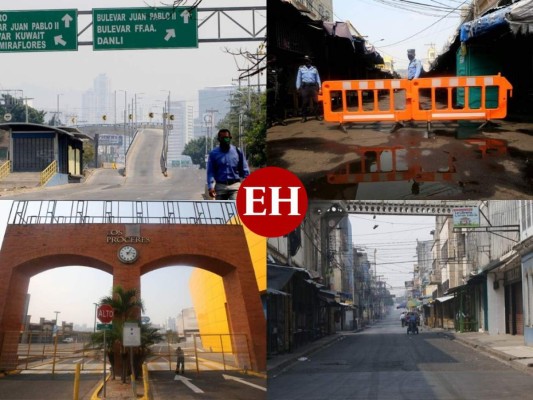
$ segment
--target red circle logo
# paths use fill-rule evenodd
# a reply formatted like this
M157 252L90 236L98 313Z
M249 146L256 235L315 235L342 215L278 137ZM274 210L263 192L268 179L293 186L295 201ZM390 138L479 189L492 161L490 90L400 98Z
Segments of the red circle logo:
M304 218L308 207L308 200L306 191L302 183L296 175L284 169L276 167L266 167L255 171L246 178L241 185L236 200L238 213L245 226L256 234L267 237L277 237L285 235L291 232L299 226Z

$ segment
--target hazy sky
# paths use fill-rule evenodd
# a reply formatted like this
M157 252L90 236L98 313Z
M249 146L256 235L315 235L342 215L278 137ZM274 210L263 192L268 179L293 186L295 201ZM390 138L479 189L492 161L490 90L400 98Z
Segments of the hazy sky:
M455 0L429 1L423 2L438 7L443 7L442 11L431 10L427 8L416 8L412 4L421 2L401 2L385 0L333 0L334 18L337 22L349 20L356 29L372 43L381 54L393 56L396 69L405 69L409 63L405 51L410 48L414 48L418 58L425 58L430 44L434 43L438 54L452 34L453 35L459 23L457 11L445 16L454 8L460 9L462 5L468 5L471 1ZM426 15L422 13L427 13L435 15ZM408 10L400 8L405 6Z
M72 266L52 269L32 277L28 291L31 295L29 309L29 314L32 322L38 322L41 316L49 320L55 319L55 311L61 311L58 317L59 321L73 322L77 324L86 324L92 328L94 321L94 303L99 301L102 297L111 295L112 281L112 276L102 271L84 266ZM163 324L168 317L175 317L184 308L192 307L188 283L193 267L175 266L160 269L141 276L141 293L146 309L144 314L151 318L152 323ZM3 240L12 201L0 200L0 239Z
M182 49L94 51L92 46L79 46L77 51L35 52L20 52L0 53L0 64L2 68L0 79L0 89L22 89L26 97L34 98L33 102L34 108L55 111L59 94L59 110L71 114L80 114L81 94L92 88L94 79L100 74L106 74L111 81L112 91L119 90L127 91L127 102L131 105L131 98L138 92L138 104L147 109L152 105L161 109L170 90L172 100L197 100L197 90L205 87L237 84L239 70L249 66L245 59L228 54L225 50L237 51L241 49L255 53L262 42L241 42L200 43L198 48ZM0 10L30 10L75 9L79 11L90 11L94 8L111 8L165 6L172 5L172 1L138 0L0 0ZM203 0L199 8L265 5L266 0ZM199 38L213 37L215 17L199 28ZM226 20L223 26L223 33L242 37L242 33ZM91 15L80 15L78 19L78 31L84 30L91 21ZM245 13L237 15L238 21L251 30L252 19ZM124 92L117 92L118 114L123 116ZM92 26L79 37L79 41L92 40ZM266 20L256 13L256 27L264 25ZM194 0L181 1L181 5L192 5ZM200 13L199 18L205 18L205 13Z
M369 261L374 264L374 250L376 250L377 275L383 275L388 284L395 287L404 286L404 282L413 279L413 265L417 263L416 252L416 240L425 241L434 239L430 233L435 227L435 217L425 216L401 216L379 215L374 219L372 215L359 214L349 216L352 227L352 241L356 247L364 249L368 255ZM403 291L394 290L395 294L403 294Z

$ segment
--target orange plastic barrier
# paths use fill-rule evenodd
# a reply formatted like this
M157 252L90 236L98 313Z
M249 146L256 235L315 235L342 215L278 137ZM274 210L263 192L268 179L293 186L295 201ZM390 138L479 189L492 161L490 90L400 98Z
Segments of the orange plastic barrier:
M508 92L512 91L512 86L507 79L498 74L493 76L436 77L411 80L403 79L377 80L327 81L322 83L322 91L319 97L323 104L325 121L338 123L390 121L394 122L414 120L430 122L440 120L488 120L505 118L507 111Z

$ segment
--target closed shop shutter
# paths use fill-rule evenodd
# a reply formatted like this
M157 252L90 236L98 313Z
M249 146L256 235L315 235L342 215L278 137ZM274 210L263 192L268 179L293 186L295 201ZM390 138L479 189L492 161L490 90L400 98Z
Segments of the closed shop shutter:
M13 172L39 172L45 169L54 159L54 143L55 133L51 132L41 132L31 133L26 132L24 133L13 133Z

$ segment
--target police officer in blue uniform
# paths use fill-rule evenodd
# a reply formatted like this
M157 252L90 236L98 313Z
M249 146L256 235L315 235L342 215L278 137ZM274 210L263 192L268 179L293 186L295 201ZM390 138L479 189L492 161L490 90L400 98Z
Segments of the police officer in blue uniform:
M307 118L308 112L314 114L317 120L321 120L321 116L318 113L318 93L320 92L321 84L320 77L317 69L311 64L311 60L309 56L304 57L305 62L304 65L300 66L298 70L296 82L296 88L300 94L302 102L301 107L302 122L306 122Z
M416 79L420 77L422 70L422 66L420 60L417 59L415 53L415 49L408 49L407 51L407 55L410 62L409 61L408 70L408 80Z

